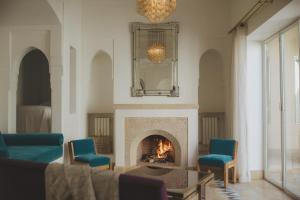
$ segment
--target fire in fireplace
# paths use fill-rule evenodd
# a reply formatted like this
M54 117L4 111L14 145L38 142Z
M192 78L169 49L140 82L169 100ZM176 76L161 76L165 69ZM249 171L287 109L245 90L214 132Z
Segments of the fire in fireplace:
M174 147L171 141L164 137L160 135L153 135L146 137L140 144L140 148L142 152L141 160L142 162L151 163L174 163L175 161L175 154Z

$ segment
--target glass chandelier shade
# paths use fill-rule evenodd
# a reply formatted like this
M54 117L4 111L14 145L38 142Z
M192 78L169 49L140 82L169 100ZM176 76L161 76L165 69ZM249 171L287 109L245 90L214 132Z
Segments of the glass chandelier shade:
M148 18L150 22L151 22L155 23L160 22L167 18L167 17L171 15L171 14L176 8L176 0L137 0L137 6L138 12L139 14Z
M148 59L152 62L156 64L159 64L163 62L166 56L166 54L165 47L161 44L155 43L157 44L153 44L147 51Z
M164 32L162 31L153 31L149 33L149 47L147 50L147 54L148 58L152 63L159 64L163 62L165 60L166 56L166 48L165 43Z

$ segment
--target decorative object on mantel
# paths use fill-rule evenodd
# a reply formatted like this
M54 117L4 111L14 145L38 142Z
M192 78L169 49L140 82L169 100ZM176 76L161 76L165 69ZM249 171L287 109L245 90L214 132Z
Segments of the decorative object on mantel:
M137 0L137 9L139 14L148 18L149 21L155 23L161 22L171 15L171 14L176 8L176 0Z
M94 139L96 147L98 153L105 154L112 154L113 152L113 132L114 134L113 127L113 114L111 113L91 113L93 114L88 114L88 128L89 132L88 135Z
M166 56L166 49L165 45L164 32L162 31L154 31L149 33L149 47L147 51L147 54L150 61L156 64L162 63L164 60Z
M132 85L132 97L151 96L164 96L177 97L179 96L178 77L178 71L177 67L178 59L178 39L179 25L175 22L170 23L155 24L133 23L132 25L133 47L133 58L132 62L133 66Z

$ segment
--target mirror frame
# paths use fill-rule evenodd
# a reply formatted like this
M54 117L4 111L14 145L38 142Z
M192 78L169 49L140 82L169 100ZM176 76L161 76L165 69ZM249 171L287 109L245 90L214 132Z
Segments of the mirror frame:
M165 23L153 24L149 24L137 22L133 22L131 26L132 30L132 82L131 93L132 97L153 96L162 96L175 97L179 97L178 74L178 43L179 23L175 22ZM172 70L171 74L172 78L172 84L173 86L171 90L146 90L140 89L139 85L141 84L138 75L137 77L137 72L140 66L139 63L139 56L138 58L139 52L138 47L140 38L139 37L138 31L143 30L149 31L158 29L163 30L171 30L174 36L172 39L173 45L174 47L172 51Z

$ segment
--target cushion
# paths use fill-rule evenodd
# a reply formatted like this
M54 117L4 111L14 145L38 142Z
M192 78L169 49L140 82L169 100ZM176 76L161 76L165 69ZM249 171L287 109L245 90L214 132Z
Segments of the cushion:
M63 149L62 151L62 146L36 146L38 145L31 146L25 145L27 146L8 146L7 149L9 153L9 157L10 159L23 160L27 160L36 162L47 163L51 162L61 157L62 155Z
M81 162L88 163L91 167L95 167L99 166L108 165L110 164L110 159L109 157L101 156L93 154L86 154L84 155L80 155L75 157L75 160Z
M213 154L210 154L203 156L199 158L199 164L201 168L201 165L211 166L222 167L227 163L233 160L232 156L225 155Z
M235 140L223 139L212 139L210 142L210 154L219 154L223 155L234 156L234 149L236 141Z
M61 133L57 134L53 133L49 134L45 133L27 133L22 134L18 133L19 134L3 134L5 141L7 146L23 146L28 145L32 146L35 145L39 146L44 145L48 146L61 145L63 144L63 140L64 140L63 136Z
M94 142L92 138L90 138L86 139L76 140L72 141L74 150L74 156L88 154L95 154Z

